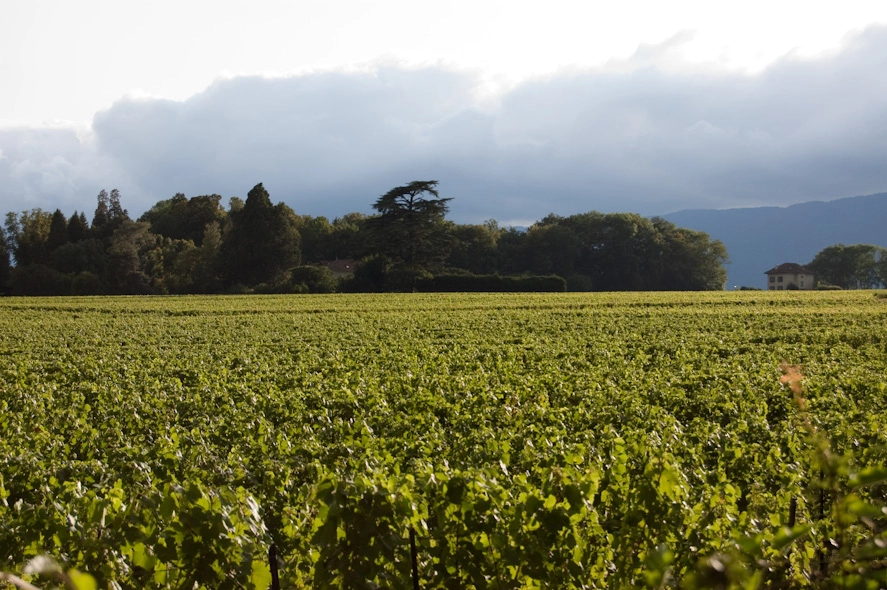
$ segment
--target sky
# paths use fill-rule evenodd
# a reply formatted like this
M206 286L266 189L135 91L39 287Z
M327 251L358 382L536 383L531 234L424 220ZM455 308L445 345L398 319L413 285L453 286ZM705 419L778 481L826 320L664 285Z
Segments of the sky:
M781 205L887 192L887 2L855 0L825 3L793 1L575 1L271 0L234 1L0 0L0 211L33 209L93 212L98 191L119 188L123 204L134 217L174 194L244 196L257 182L298 213L334 218L354 210L369 213L377 196L413 180L438 180L441 196L451 197L450 218L464 224L494 218L506 225L527 225L549 214L628 211L655 216L683 209Z

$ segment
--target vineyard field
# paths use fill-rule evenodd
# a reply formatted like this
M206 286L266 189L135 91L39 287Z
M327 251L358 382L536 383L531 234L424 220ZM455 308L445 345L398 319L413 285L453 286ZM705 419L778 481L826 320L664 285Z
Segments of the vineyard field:
M43 553L92 576L100 588L267 588L271 582L268 549L275 545L282 588L412 588L416 577L422 588L600 588L711 585L734 579L783 587L817 587L864 579L848 565L882 545L887 469L887 299L874 292L742 292L691 293L535 294L339 294L335 295L34 298L0 298L0 571L21 573L32 558ZM883 569L886 551L868 556L868 569Z

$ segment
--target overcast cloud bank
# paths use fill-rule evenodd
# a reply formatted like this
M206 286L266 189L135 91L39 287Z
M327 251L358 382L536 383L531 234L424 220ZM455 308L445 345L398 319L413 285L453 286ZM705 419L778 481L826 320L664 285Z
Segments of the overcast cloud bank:
M552 212L565 215L592 210L662 214L681 209L779 205L879 192L887 190L887 77L887 27L873 27L848 39L841 51L809 61L787 56L754 76L674 62L671 52L676 42L640 49L632 59L590 70L567 72L523 83L492 100L478 92L484 82L474 74L433 67L412 70L384 64L368 72L326 72L286 78L240 77L219 81L184 102L125 98L95 116L91 129L53 128L0 128L0 202L6 211L33 208L93 211L99 189L120 188L124 205L136 216L156 202L182 191L189 196L214 193L243 196L255 184L262 181L275 201L283 200L300 213L333 217L352 211L370 212L370 204L389 188L416 179L438 179L442 196L453 197L450 216L460 223L495 218L504 223L526 223Z

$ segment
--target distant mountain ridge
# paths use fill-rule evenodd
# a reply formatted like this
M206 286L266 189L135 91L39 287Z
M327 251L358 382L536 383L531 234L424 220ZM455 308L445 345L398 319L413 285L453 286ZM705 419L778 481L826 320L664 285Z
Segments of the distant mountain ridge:
M661 216L679 226L706 232L714 239L722 241L727 248L731 262L728 266L728 289L742 286L766 288L765 271L783 262L809 263L817 253L827 246L838 244L873 244L887 248L887 192L872 195L843 198L827 202L814 201L783 207L761 207L717 210L713 209L684 210Z

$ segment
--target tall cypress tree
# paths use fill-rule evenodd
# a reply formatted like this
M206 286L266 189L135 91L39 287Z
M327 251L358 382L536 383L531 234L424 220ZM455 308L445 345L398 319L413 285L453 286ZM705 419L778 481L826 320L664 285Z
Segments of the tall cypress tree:
M260 182L250 191L242 210L230 212L231 226L223 240L220 253L223 274L229 286L237 283L252 286L262 283L274 283L279 280L284 272L300 262L300 239L294 213L284 205L273 206L267 191Z
M103 188L97 196L97 206L93 216L91 227L93 236L98 239L107 239L114 230L110 226L109 195Z
M128 214L128 211L123 208L121 204L119 190L115 188L111 192L109 196L108 203L109 221L114 230L118 229L127 221L131 221Z
M76 210L67 223L67 232L68 240L72 243L76 243L88 237L89 231L89 227L84 213L77 213Z
M69 242L68 229L68 222L61 210L56 209L52 215L47 243L47 249L50 254L61 246Z

